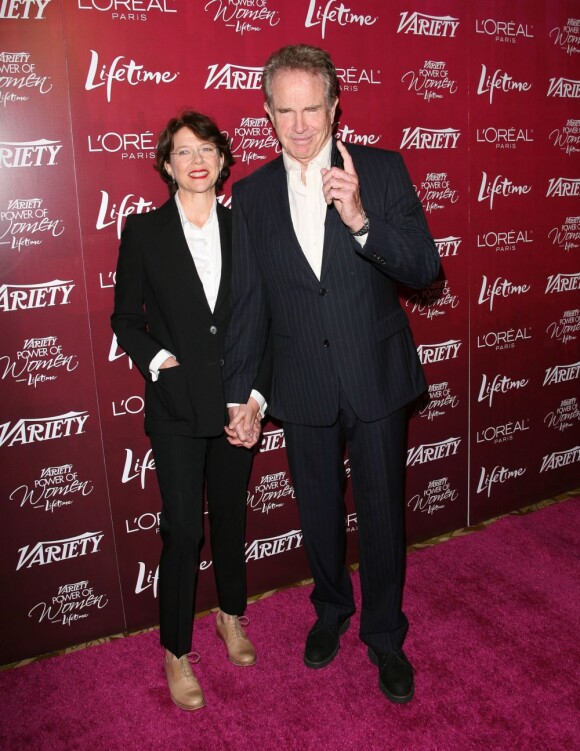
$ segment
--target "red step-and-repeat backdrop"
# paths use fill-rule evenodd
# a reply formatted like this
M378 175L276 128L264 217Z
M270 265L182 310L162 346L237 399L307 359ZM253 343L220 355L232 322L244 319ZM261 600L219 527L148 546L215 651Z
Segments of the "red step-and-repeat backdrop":
M429 383L429 396L411 420L408 445L407 528L409 543L473 523L579 485L580 177L580 10L577 0L350 0L0 0L0 304L1 600L5 608L0 645L2 663L156 623L159 501L153 458L143 428L143 381L115 340L109 325L120 233L127 214L150 211L167 199L166 188L152 168L156 136L175 112L187 106L211 115L229 136L236 161L222 201L229 206L232 184L281 151L262 106L261 73L266 56L284 44L304 42L326 48L333 56L342 84L339 136L343 141L399 150L404 156L443 260L441 277L426 291L400 290ZM247 560L250 595L309 575L281 426L267 420L248 489ZM203 550L197 609L216 605L208 545ZM357 560L356 511L347 488L348 560Z

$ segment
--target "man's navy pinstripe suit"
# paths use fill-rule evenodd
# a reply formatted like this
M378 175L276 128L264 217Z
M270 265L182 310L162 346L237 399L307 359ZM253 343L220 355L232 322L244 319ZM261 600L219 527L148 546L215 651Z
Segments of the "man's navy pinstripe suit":
M233 313L226 346L225 385L227 402L247 401L270 330L275 364L268 412L284 424L291 473L299 507L306 549L315 584L311 598L320 620L334 626L354 612L350 580L345 567L344 482L343 448L348 446L355 504L358 517L362 603L360 637L378 653L400 648L408 626L401 608L405 542L403 526L403 482L406 441L406 406L427 388L406 316L399 303L396 282L418 289L429 285L439 272L439 256L402 158L398 153L348 144L360 185L361 198L371 225L362 249L332 206L327 210L321 276L318 280L299 245L292 224L284 162L281 156L234 185L232 198L234 231L232 290Z

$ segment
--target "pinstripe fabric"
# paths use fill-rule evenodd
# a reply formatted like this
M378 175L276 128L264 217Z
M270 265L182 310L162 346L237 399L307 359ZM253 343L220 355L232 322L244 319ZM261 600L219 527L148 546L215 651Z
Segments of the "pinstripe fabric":
M429 285L439 271L439 256L401 157L397 153L348 145L361 185L362 201L370 221L369 235L362 249L343 224L333 206L327 210L321 279L313 273L296 239L291 220L285 171L281 157L233 186L233 313L226 346L225 387L228 402L246 402L270 329L274 367L269 413L283 421L289 462L300 511L304 540L315 584L312 598L317 614L325 623L336 624L354 611L350 581L345 568L344 482L343 445L348 444L359 530L362 593L361 638L378 652L399 648L408 627L401 606L404 557L403 506L403 477L405 453L405 406L427 387L405 314L399 303L396 282L417 288Z

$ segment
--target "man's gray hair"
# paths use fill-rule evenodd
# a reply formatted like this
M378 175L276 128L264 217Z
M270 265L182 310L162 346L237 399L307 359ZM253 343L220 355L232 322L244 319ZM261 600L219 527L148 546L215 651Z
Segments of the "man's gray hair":
M319 48L303 44L285 46L271 55L265 65L262 77L262 86L268 106L272 109L272 80L277 72L284 69L301 70L314 74L321 75L325 85L325 96L328 108L331 108L339 94L339 83L335 68L329 54L325 51Z

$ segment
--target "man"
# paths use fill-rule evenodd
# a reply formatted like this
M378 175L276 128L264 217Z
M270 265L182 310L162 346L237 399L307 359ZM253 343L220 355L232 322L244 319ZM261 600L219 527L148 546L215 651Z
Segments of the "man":
M400 704L411 700L414 689L413 670L401 647L409 624L401 608L405 548L403 481L406 447L406 406L427 388L404 312L400 306L395 281L417 289L429 285L439 272L439 256L403 162L399 154L362 146L346 146L332 138L339 89L335 69L326 51L303 45L283 47L269 58L263 73L265 106L283 150L282 155L233 186L234 234L233 312L226 351L225 385L230 411L229 436L246 442L256 413L246 402L269 334L273 345L274 370L269 412L283 423L289 464L298 504L305 546L315 583L311 598L318 617L306 640L304 659L306 666L320 669L334 660L354 609L351 581L345 563L344 477L343 450L347 443L358 522L362 600L359 637L368 645L369 658L379 666L379 686L389 699Z

